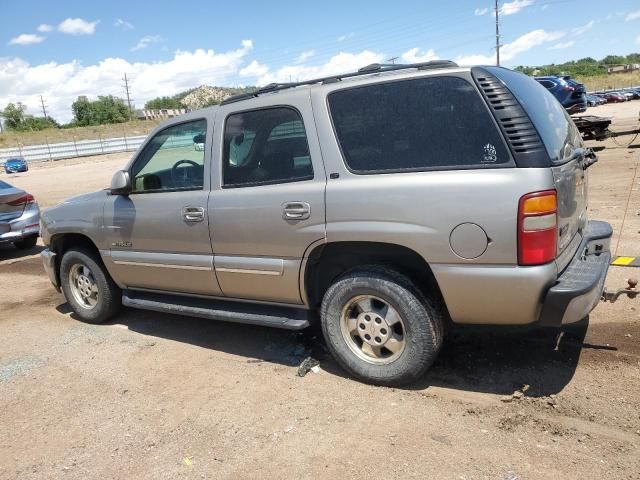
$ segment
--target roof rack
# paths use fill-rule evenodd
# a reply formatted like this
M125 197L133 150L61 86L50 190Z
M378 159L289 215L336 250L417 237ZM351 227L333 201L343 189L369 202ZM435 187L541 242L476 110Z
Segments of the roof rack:
M298 82L282 83L272 83L260 88L253 92L249 93L232 96L222 101L221 105L233 103L253 98L265 93L269 93L305 85L334 83L346 78L361 76L377 73L410 69L425 70L443 68L454 68L459 66L454 62L447 60L435 60L427 62L410 64L386 64L374 63L361 68L355 72L348 73L325 77Z

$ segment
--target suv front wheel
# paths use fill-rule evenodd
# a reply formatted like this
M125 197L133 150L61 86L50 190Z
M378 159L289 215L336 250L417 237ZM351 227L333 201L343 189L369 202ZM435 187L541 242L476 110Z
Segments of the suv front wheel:
M113 281L100 260L94 253L83 250L68 250L62 258L60 269L61 287L66 298L75 313L85 322L97 324L105 322L118 312L121 306L121 291Z
M403 385L418 380L434 361L442 345L443 339L443 321L440 309L436 308L434 301L425 297L408 278L392 270L382 267L373 266L355 270L346 274L329 287L323 298L321 313L322 330L330 351L343 368L359 379L370 383L391 386Z

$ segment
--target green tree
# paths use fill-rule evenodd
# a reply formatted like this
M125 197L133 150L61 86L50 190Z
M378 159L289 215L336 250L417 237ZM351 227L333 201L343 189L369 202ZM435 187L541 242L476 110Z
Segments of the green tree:
M24 121L24 113L25 107L21 103L15 104L10 102L2 112L1 116L5 118L5 124L8 129L18 130Z
M184 104L178 99L174 97L163 96L152 99L145 103L145 109L180 109L185 108Z
M99 96L97 100L91 101L85 96L79 96L76 101L72 103L72 109L74 116L74 124L77 126L84 126L126 122L129 118L129 110L122 99L110 95L108 96Z

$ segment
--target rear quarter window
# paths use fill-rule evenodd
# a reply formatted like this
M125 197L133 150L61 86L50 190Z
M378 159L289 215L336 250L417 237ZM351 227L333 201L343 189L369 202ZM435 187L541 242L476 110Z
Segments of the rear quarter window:
M512 164L510 155L495 124L480 95L470 83L458 77L439 76L382 83L342 90L329 94L328 101L331 115L338 141L348 168L355 173L380 173L404 171L503 167Z
M0 180L0 189L6 189L13 188L10 185Z
M559 164L566 162L571 156L574 149L583 147L582 137L564 108L553 95L531 78L523 74L503 68L487 67L487 69L506 85L522 106L530 118L543 142L552 163Z

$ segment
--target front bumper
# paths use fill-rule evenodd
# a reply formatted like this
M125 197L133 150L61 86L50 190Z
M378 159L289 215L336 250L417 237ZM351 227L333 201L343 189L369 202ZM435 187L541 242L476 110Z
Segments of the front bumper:
M37 203L34 202L27 207L20 217L7 221L0 221L0 244L19 241L25 238L39 235L40 211Z
M558 278L556 282L547 292L544 299L539 324L545 326L558 326L577 322L585 318L595 307L601 299L607 273L611 258L609 247L612 229L608 223L600 221L590 221L584 231L582 241L572 260Z
M58 291L60 291L60 286L56 270L56 253L51 251L47 248L40 253L43 263L45 272L46 272L51 282Z

